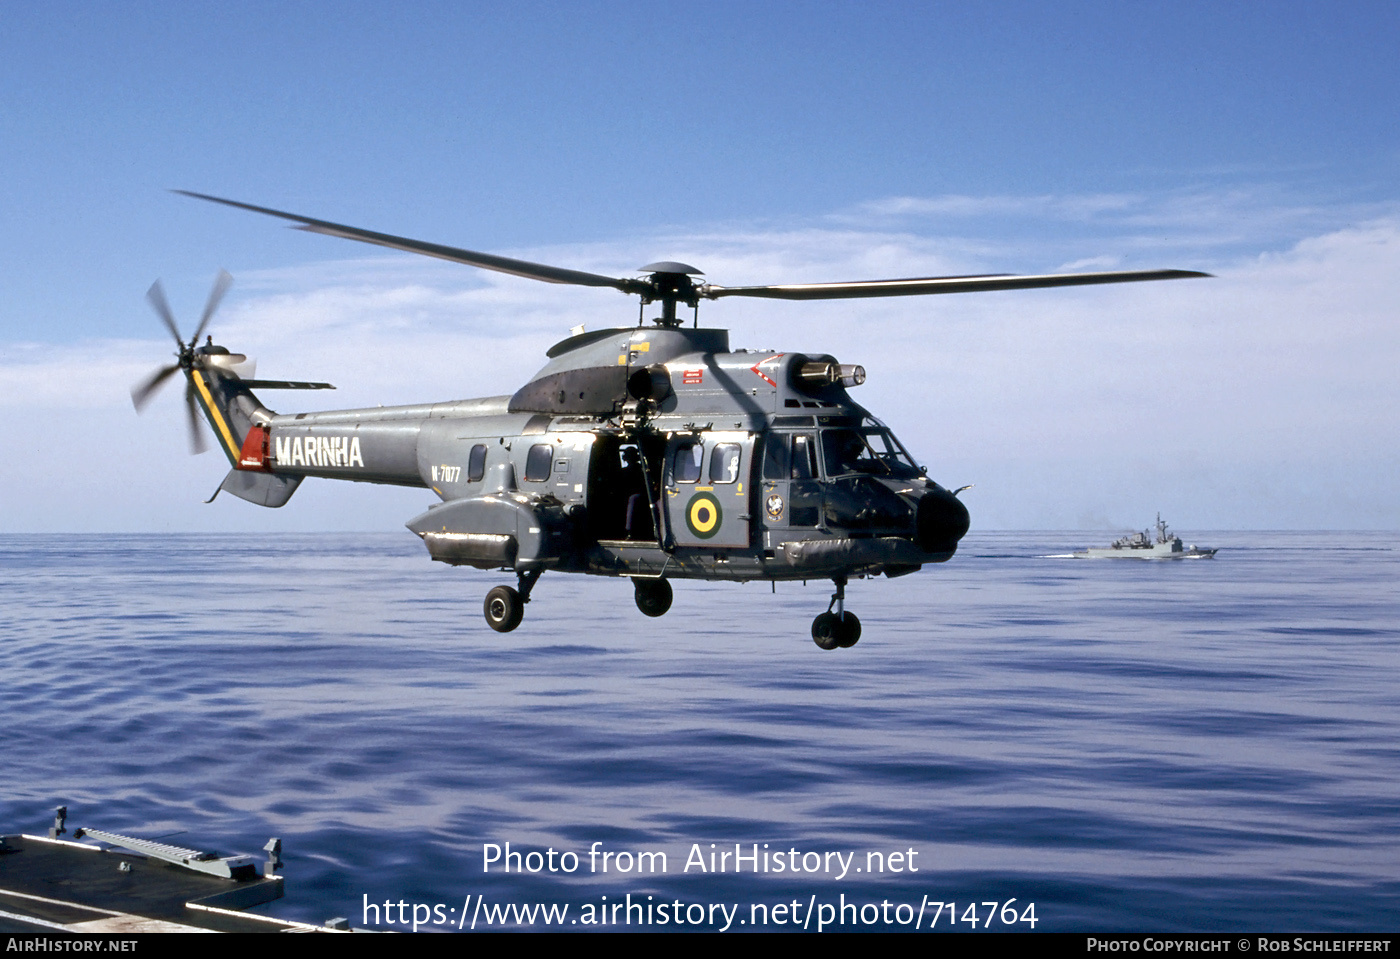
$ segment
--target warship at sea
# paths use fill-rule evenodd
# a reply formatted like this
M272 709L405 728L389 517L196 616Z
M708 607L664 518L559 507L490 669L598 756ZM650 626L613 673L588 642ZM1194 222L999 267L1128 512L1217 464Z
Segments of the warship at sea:
M246 911L283 897L281 839L273 838L263 847L267 859L260 865L252 855L221 856L214 852L92 828L67 829L68 806L58 806L48 835L0 834L0 934L38 934L45 940L99 936L133 939L159 933L205 933L353 932L346 918L333 918L321 926ZM52 941L44 950L79 952ZM18 949L11 935L9 949Z
M1201 548L1194 545L1184 546L1180 537L1170 532L1159 512L1157 516L1155 540L1148 530L1133 533L1116 540L1107 548L1089 548L1069 555L1075 558L1185 559L1211 558L1217 553L1217 548Z

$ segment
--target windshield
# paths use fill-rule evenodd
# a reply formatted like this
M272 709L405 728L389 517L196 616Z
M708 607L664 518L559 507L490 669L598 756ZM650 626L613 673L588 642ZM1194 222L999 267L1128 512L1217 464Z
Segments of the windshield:
M903 479L914 479L923 474L892 433L882 425L872 425L871 419L859 426L822 430L822 446L826 475L833 478L854 473Z

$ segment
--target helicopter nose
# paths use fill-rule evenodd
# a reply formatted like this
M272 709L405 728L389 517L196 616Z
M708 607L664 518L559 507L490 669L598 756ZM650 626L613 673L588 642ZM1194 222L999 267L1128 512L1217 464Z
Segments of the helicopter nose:
M917 543L924 552L946 554L942 559L951 558L959 542L969 529L970 517L965 505L952 493L941 487L934 487L920 499L917 512Z

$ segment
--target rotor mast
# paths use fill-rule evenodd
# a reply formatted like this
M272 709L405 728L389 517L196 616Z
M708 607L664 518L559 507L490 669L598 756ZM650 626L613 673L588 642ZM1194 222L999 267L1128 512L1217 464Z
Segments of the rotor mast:
M690 265L672 261L663 261L650 264L641 268L640 272L650 274L647 284L647 291L642 293L644 303L660 301L662 305L662 315L654 321L659 327L670 329L678 328L682 323L677 314L677 304L682 302L693 308L697 308L700 290L691 276L703 276L702 272Z

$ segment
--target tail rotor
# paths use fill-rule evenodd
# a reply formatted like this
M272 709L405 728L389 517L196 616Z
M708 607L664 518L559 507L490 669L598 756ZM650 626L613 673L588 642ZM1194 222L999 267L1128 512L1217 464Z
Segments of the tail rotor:
M206 365L206 356L197 346L232 281L232 276L222 269L216 278L197 328L188 343L184 342L160 281L153 283L147 294L148 301L177 343L176 362L159 368L132 388L131 392L134 408L140 413L176 372L192 370L196 365ZM200 417L194 387L187 377L185 396L189 441L192 454L204 453L208 447L199 424ZM221 354L228 352L219 348Z

